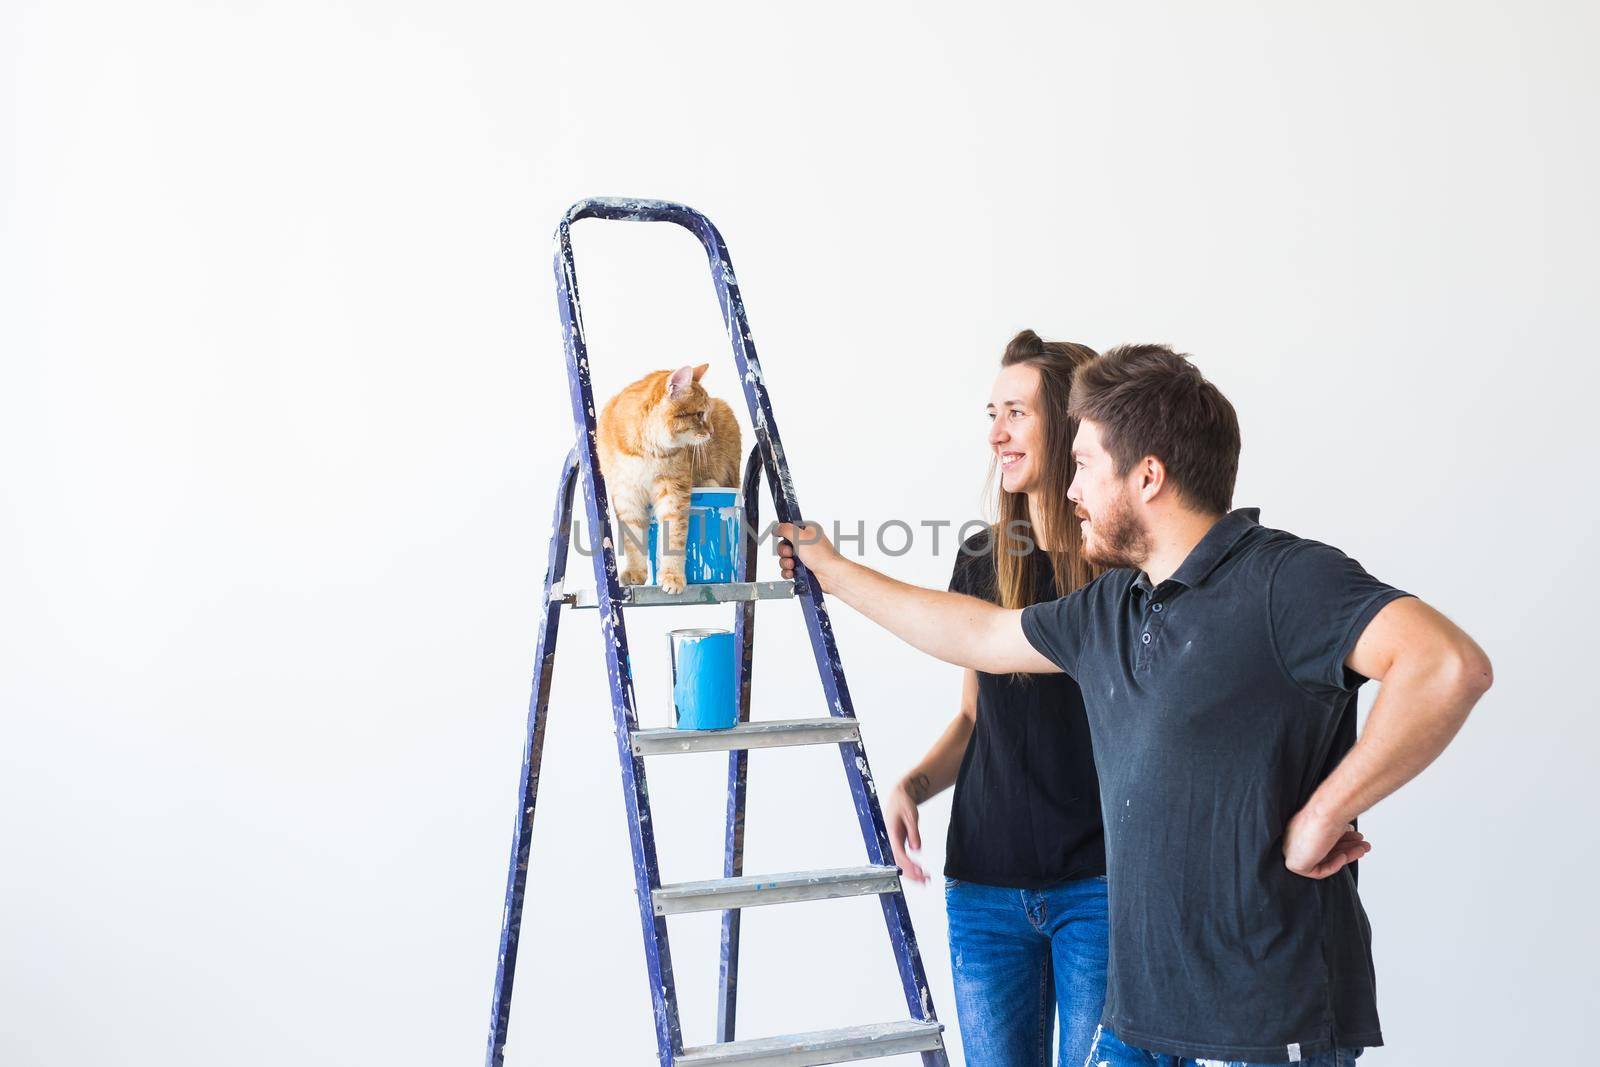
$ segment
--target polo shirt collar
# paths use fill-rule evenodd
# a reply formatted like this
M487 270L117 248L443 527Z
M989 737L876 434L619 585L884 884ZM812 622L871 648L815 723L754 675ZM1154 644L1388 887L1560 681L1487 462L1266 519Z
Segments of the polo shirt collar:
M1243 536L1258 525L1260 508L1238 508L1218 520L1192 550L1180 566L1168 580L1193 588L1204 582ZM1135 586L1145 593L1153 590L1148 578L1141 570L1135 581Z

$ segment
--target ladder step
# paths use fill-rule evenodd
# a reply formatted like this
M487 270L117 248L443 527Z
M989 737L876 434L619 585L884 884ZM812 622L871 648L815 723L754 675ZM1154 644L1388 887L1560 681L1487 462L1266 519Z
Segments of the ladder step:
M758 749L848 742L860 740L858 721L853 718L823 717L748 723L721 730L687 730L671 728L639 730L632 733L632 749L635 754L644 755Z
M759 1064L771 1067L805 1067L942 1049L942 1023L910 1020L804 1033L687 1048L673 1060L676 1067L697 1067L728 1064Z
M724 910L801 901L899 892L901 888L898 867L869 865L859 867L793 872L670 884L653 891L653 911L658 916L713 910Z
M792 599L795 595L794 580L776 581L691 584L678 594L665 593L659 586L623 586L620 605L634 607L709 604L775 599ZM596 589L590 587L560 592L560 598L565 604L577 608L598 608L599 600Z

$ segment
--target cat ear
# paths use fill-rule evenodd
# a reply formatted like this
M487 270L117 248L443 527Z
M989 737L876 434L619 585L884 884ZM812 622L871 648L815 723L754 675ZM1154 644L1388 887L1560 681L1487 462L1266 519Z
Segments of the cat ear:
M693 380L698 383L709 368L709 363L704 363L694 368L693 375Z
M684 366L673 372L667 381L667 395L672 396L687 388L691 382L695 380L694 369L688 366Z

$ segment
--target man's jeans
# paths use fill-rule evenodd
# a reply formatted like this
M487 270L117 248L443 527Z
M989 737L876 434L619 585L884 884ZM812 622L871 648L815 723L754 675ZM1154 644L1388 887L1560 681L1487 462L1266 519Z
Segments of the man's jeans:
M946 894L956 1002L965 1057L970 1067L1049 1067L1052 1030L1058 1012L1060 1021L1059 1058L1060 1067L1082 1067L1102 1012L1105 996L1107 948L1107 902L1105 877L1089 877L1038 890L1011 889L946 879Z
M1097 1029L1091 1050L1083 1067L1263 1067L1243 1061L1185 1058L1149 1052L1126 1045L1107 1028ZM1362 1050L1338 1048L1331 1051L1317 1053L1299 1061L1302 1067L1353 1067Z

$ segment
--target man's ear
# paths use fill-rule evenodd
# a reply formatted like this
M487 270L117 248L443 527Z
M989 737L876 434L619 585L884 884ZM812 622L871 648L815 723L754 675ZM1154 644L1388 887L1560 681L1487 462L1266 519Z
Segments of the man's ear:
M709 368L709 363L704 363L694 368L693 373L693 381L698 383Z
M1166 475L1164 463L1156 456L1148 455L1141 460L1138 469L1140 499L1147 503L1155 499L1166 488Z
M667 381L667 395L672 396L687 388L690 383L698 378L694 368L683 366L672 373ZM704 366L700 369L703 373Z

